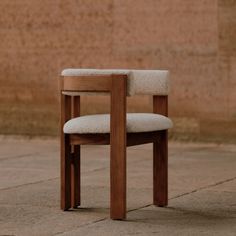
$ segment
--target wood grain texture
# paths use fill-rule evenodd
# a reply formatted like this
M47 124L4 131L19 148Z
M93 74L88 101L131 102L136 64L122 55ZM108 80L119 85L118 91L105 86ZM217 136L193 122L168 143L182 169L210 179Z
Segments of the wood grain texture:
M71 166L71 198L72 206L73 208L77 208L80 204L81 199L80 198L81 181L80 164L80 157L81 159L80 152L80 145L71 145L71 152L73 153L72 157ZM80 115L80 97L78 96L74 96L76 97L72 97L72 107L71 116L72 118L81 116Z
M160 135L160 139L159 142L154 142L153 147L153 204L161 207L168 205L168 146L167 148L168 140L168 135L167 130L162 130L164 131L159 131Z
M109 145L110 143L110 135L109 133L105 133L103 134L71 134L70 137L70 141L71 145ZM147 132L131 133L127 133L126 137L126 145L127 147L131 146L140 145L148 143L156 142L159 140L159 136L160 136L158 131L153 131L155 132Z
M122 78L113 77L112 81L111 100L111 115L110 142L111 146L110 167L110 182L111 186L110 193L110 199L111 203L110 214L111 219L126 219L126 92L127 76L120 77Z
M67 96L61 94L61 209L64 210L68 210L71 206L71 157L70 153L71 153L70 143L69 136L68 134L64 134L63 130L63 126L66 121L70 119L71 113L71 97Z
M73 145L105 145L109 145L110 143L110 134L106 134L108 133L104 134L71 134L70 137L70 143Z
M127 146L133 146L145 144L154 142L158 142L160 137L158 130L153 132L148 132L132 133L128 133L127 136Z
M62 86L64 91L68 91L87 92L107 92L111 91L112 85L112 80L113 78L120 79L118 78L122 78L126 75L114 74L116 75L111 74L109 75L98 75L78 76L64 76L62 79Z
M161 206L166 206L168 203L168 130L162 130L164 131L159 131L160 137L158 142L153 142L153 201L154 205ZM159 114L167 116L168 114L168 97L166 96L153 96L153 112Z
M168 96L153 96L153 113L160 114L166 116L168 116Z

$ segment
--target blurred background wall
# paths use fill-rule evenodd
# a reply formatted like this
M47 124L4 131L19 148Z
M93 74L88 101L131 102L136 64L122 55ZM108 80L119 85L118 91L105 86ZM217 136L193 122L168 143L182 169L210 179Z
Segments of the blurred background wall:
M167 69L171 70L171 92L169 102L170 117L175 121L175 127L170 134L175 139L196 140L225 141L236 142L236 10L236 0L200 0L196 1L184 0L42 0L0 0L0 10L0 134L54 135L58 134L59 103L58 88L58 82L60 71L64 68L70 67L83 68L116 68ZM109 99L105 97L84 97L82 109L83 114L109 111ZM151 97L138 97L129 99L129 111L151 111Z

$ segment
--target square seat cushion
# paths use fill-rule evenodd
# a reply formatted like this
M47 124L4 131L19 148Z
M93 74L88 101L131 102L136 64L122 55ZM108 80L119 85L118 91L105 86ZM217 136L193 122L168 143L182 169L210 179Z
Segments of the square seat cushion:
M93 134L100 133L110 133L110 114L97 114L95 115L88 115L74 118L66 122L63 128L64 133L69 134L88 134L95 133ZM167 129L172 128L173 124L169 118L162 115L150 113L127 113L127 118L126 123L127 129L127 133L147 132L163 130Z

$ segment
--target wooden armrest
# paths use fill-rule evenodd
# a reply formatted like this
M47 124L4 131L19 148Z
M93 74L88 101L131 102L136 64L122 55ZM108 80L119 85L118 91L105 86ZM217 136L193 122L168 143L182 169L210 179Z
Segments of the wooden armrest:
M111 95L111 119L110 123L111 127L111 143L115 142L117 143L122 142L120 143L126 142L126 107L127 85L127 75L122 74L110 74L112 75L80 76L63 76L61 86L61 91L88 92L109 92ZM61 93L61 130L65 122L74 117L79 115L79 111L77 111L80 102L79 97L75 100L75 98Z
M111 92L112 88L112 81L118 79L127 79L127 75L113 74L109 75L96 75L90 76L92 75L84 76L62 76L61 85L61 91L86 92Z

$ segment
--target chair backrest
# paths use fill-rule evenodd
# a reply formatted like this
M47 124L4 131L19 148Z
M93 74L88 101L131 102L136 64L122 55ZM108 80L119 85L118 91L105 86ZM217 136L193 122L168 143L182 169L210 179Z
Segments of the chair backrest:
M144 70L112 69L64 69L61 74L64 77L71 77L75 76L79 77L83 77L83 76L87 77L91 76L91 78L95 79L97 75L97 77L105 75L109 76L110 75L127 75L127 96L140 95L159 95L163 96L168 95L169 91L169 70ZM107 92L103 91L96 92L91 94L91 91L85 92L67 91L62 92L67 95L88 95L107 94Z

